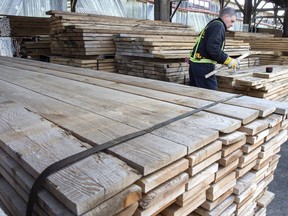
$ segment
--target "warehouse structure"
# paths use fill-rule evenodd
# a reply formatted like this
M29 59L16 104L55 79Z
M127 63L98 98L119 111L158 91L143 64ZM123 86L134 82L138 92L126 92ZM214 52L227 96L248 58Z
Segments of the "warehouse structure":
M278 182L286 186L282 178L286 176L285 165L281 164L286 159L288 131L288 78L287 1L194 0L190 1L172 0L121 0L117 1L99 0L95 1L77 0L66 1L2 0L0 10L0 215L47 215L156 216L187 215L191 216L222 215L257 216L288 213L283 202L272 202L286 196L279 189ZM234 7L238 11L236 23L232 31L227 32L225 51L234 58L241 58L241 69L234 73L228 69L218 66L215 72L219 83L219 91L215 91L188 86L188 65L185 61L200 30L226 6ZM279 166L281 173L275 179Z

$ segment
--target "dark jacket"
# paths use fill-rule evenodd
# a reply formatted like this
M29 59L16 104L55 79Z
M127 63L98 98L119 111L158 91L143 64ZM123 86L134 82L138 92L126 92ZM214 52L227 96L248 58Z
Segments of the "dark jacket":
M198 47L197 53L199 53L202 57L216 61L222 65L227 58L228 56L222 49L222 45L224 50L225 42L225 33L227 29L226 25L225 24L220 17L217 19L211 20L206 26ZM193 55L195 51L196 50L194 50L196 46L194 46L192 53Z

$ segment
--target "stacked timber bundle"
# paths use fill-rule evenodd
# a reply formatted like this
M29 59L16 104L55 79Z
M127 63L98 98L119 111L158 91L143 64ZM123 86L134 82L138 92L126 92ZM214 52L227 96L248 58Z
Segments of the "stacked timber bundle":
M288 39L286 38L279 37L279 38L274 37L272 38L261 38L260 40L255 38L251 39L245 39L246 42L250 42L249 43L251 47L251 50L255 50L272 51L270 50L277 51L282 51L287 52L288 50Z
M58 65L49 63L0 57L1 92L0 103L0 119L2 127L0 133L0 200L13 215L22 215L27 206L28 194L34 181L45 168L54 163L80 152L85 158L50 175L37 195L34 212L39 215L148 215L206 215L207 211L212 212L242 215L251 215L265 211L267 205L274 195L266 189L273 178L279 157L279 148L287 139L287 122L288 104L221 92L202 89L154 80ZM235 196L238 201L233 202Z
M5 17L1 19L0 24L1 32L1 36L7 36L11 37L14 42L14 46L16 51L15 55L25 57L29 56L33 59L40 59L40 55L49 56L50 54L49 31L49 24L50 20L49 18L39 17L17 16L10 15L6 15Z
M21 52L22 56L28 56L32 59L36 60L40 60L42 56L50 56L51 53L50 48L50 44L49 35L43 35L41 36L35 37L30 40L22 40L21 44Z
M100 70L110 72L115 72L115 62L114 58L112 58L94 59L93 56L90 60L88 57L83 59L76 58L72 58L57 56L53 56L50 58L50 62L57 64L59 64L77 67L94 69L96 70Z
M242 70L235 73L223 72L218 73L217 77L219 81L219 89L222 91L237 93L239 93L255 97L268 99L271 100L278 100L280 101L286 98L288 93L287 86L287 81L288 77L287 73L288 71L288 67L284 65L270 65L264 66L254 67ZM270 73L266 72L266 67L273 67L273 72Z
M194 45L197 36L185 36L147 35L119 34L114 40L116 45L117 72L125 74L155 79L180 83L188 83L188 65L184 60L184 59L189 56L190 51ZM249 51L249 44L243 42L243 41L229 40L226 42L225 51L232 57L238 56L248 51Z
M154 79L179 83L187 83L189 79L188 65L184 59L189 56L189 52L193 46L196 38L195 36L185 36L143 35L138 35L120 34L114 39L116 47L117 72L119 73Z
M280 55L260 55L256 56L259 58L259 65L288 65L288 57L287 55L283 55L281 54L285 54L281 52Z
M75 62L82 62L85 60L92 60L93 57L96 62L100 59L108 59L115 56L116 51L113 36L120 33L148 34L157 35L161 34L172 35L177 34L192 35L193 31L190 27L185 26L181 24L167 22L144 20L98 15L73 13L68 13L56 11L49 11L48 14L51 15L51 30L50 34L51 38L51 51L54 56L52 62L57 63L62 62L62 63L74 61ZM93 64L91 68L96 68ZM80 63L75 65L77 65L81 67Z
M35 17L21 16L5 15L8 20L9 27L6 28L10 31L8 31L7 34L12 37L33 37L39 35L49 35L49 24L50 20L49 18L41 17Z
M274 37L272 34L266 33L256 33L240 31L228 31L226 34L227 38L232 38L241 40L245 40L248 39L246 40L257 38L258 40L265 39L270 39Z

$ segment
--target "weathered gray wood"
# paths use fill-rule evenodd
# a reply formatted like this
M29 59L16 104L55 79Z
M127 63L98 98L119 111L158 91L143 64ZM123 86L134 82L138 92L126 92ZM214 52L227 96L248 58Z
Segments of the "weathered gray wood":
M214 209L216 207L220 204L228 197L233 193L233 188L232 188L226 192L217 199L216 200L212 202L212 201L207 200L200 206L203 207L205 209L210 210Z
M76 82L69 80L45 75L37 76L37 74L26 71L19 74L20 71L16 69L10 69L8 74L1 70L1 76L11 82L49 96L59 98L66 102L77 106L81 106L100 115L108 116L114 119L138 128L144 128L176 116L183 112L191 111L192 110L182 106L174 105L151 99L108 89L96 86L88 85L84 83ZM241 123L236 120L222 116L201 112L200 112L188 118L193 118L195 124L208 127L226 133L231 132L240 127ZM140 117L148 115L151 116L150 121L148 124ZM199 120L198 118L204 116L204 114L206 119ZM97 106L93 105L93 101L97 101ZM66 86L65 90L60 86ZM17 79L14 78L17 73ZM51 92L51 88L53 88L53 93ZM107 97L109 97L109 101L107 101ZM30 79L34 80L32 83ZM142 115L138 116L140 112Z
M28 201L28 194L31 189L35 179L24 170L13 158L8 155L0 148L0 162L1 166L5 169L10 176L13 176L14 181L16 181L23 189L27 194L26 199L27 197L26 202ZM71 211L70 211L60 202L45 189L42 189L38 194L38 202L37 202L45 212L50 215L59 215L64 214L68 216L73 215Z
M186 189L187 191L194 187L206 179L211 177L212 175L213 177L213 181L215 177L215 174L218 170L218 163L213 163L208 167L203 170L195 175L195 176L190 177L188 182L186 186Z
M189 175L193 176L203 170L207 167L208 167L212 164L217 161L221 158L221 152L218 152L212 155L208 158L196 165L195 166L189 167L188 171Z
M206 146L191 154L185 157L188 159L189 159L189 166L194 166L207 158L212 155L221 150L222 144L222 142L220 141L214 141L214 142Z
M107 200L103 202L99 205L93 209L83 214L83 215L88 216L95 216L93 215L101 216L114 215L118 213L126 208L133 205L138 202L141 198L142 194L142 191L140 187L134 184Z
M243 153L242 153L241 149L238 149L227 156L222 158L218 161L219 164L223 166L226 166L230 164L234 161L238 159Z
M236 132L233 132L229 134L220 134L219 140L222 141L223 145L228 145L233 144L245 138L245 133L240 132L238 131L234 131ZM237 129L239 130L241 128Z
M233 202L234 200L234 196L230 196L228 197L216 207L211 211L207 211L207 210L201 207L196 209L195 212L201 215L206 216L216 216L221 215L221 213L225 211Z
M11 214L17 216L22 216L24 211L25 213L26 211L26 204L16 192L0 174L0 199L3 204L8 208Z
M115 216L132 216L135 212L138 207L138 202L137 202L132 205L128 207L122 211L114 215Z
M163 199L165 199L166 195L177 188L181 187L182 186L184 187L187 182L189 177L187 173L182 173L177 176L167 181L158 187L152 190L146 194L144 194L142 198L139 202L139 206L144 209L147 209L151 207L152 206L154 206Z
M200 99L194 98L193 100L189 100L186 96L177 95L173 95L169 93L136 87L131 85L123 84L116 82L84 76L76 75L68 73L59 72L59 69L57 72L52 70L46 69L41 69L41 73L51 74L52 75L70 79L77 80L84 82L117 90L128 92L169 102L194 108L199 108L203 106L207 105L211 102ZM207 109L207 111L225 116L230 117L241 120L243 124L245 124L255 119L259 115L259 111L245 108L237 106L233 106L226 104L219 104ZM20 64L14 61L12 66L26 70L39 72L39 68L34 66L29 66L25 64ZM1 64L9 66L9 63L2 61L0 57ZM48 64L46 68L49 68Z
M236 160L226 166L219 166L219 170L216 172L215 177L215 183L222 179L223 178L231 172L236 169L239 161L239 159L236 159Z
M9 104L5 103L0 106L1 113L0 116L1 125L0 146L4 149L28 171L32 176L36 177L49 165L63 158L81 151L85 150L84 145L73 137L66 134L62 131L37 115L24 109L20 106L13 103ZM118 159L102 153L97 155L93 155L70 166L48 177L49 181L44 185L53 193L72 211L77 214L81 212L80 214L87 211L106 199L114 195L121 190L135 181L140 177L134 170Z
M5 89L10 98L22 104L29 109L37 112L42 116L60 125L74 133L89 140L89 143L100 144L114 139L119 137L119 135L125 135L137 131L136 129L104 117L92 113L76 107L68 105L64 103L51 98L39 95L31 91L28 91L15 86L8 85L4 81L1 85L1 89L4 94L4 89ZM150 167L153 167L153 171L158 170L161 166L165 166L172 162L174 155L178 159L184 156L187 152L186 146L178 145L175 143L157 136L147 134L148 139L146 140L142 137L138 138L141 140L136 139L121 145L126 145L127 146L122 148L132 148L136 155L131 153L124 152L128 157L138 159L130 162L133 166L137 161L140 162L136 167L143 171L151 173ZM142 147L145 149L146 155L142 153L142 157L139 157L139 151L141 152ZM216 139L219 134L215 130L213 135ZM153 165L152 161L159 163L160 166ZM197 140L198 143L201 143L201 140ZM143 159L145 155L148 159ZM152 156L148 156L151 152ZM12 95L12 92L17 93ZM163 157L166 157L166 161Z
M185 171L189 167L189 163L188 160L183 158L159 170L147 176L143 177L135 183L141 187L143 192L146 193L153 189L159 185L167 181L173 177Z

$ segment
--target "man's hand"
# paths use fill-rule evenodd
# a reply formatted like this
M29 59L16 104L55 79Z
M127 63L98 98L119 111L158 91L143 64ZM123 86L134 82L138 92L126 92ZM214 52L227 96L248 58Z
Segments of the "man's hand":
M228 68L232 68L235 72L235 70L240 68L240 64L238 60L236 59L234 59L230 57L229 57L225 60L224 64L228 66Z

